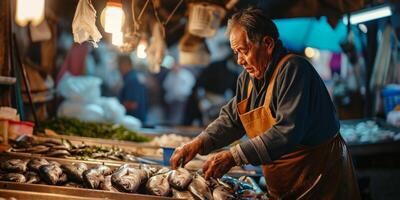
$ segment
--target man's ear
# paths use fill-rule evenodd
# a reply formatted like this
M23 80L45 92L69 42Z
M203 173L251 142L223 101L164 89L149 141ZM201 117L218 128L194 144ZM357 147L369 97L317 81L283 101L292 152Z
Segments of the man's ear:
M275 42L273 38L269 36L264 36L263 41L264 44L268 52L272 53L273 50L275 46Z

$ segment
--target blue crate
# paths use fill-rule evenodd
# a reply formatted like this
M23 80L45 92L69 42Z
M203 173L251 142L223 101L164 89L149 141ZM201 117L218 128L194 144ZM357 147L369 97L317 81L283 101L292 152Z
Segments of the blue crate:
M384 108L385 114L389 113L391 111L398 105L400 105L400 86L396 85L389 85L382 90L382 94L381 92L384 102Z

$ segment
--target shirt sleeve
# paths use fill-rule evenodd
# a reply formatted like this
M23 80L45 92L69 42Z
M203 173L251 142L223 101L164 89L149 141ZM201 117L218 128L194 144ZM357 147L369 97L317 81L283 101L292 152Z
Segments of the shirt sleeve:
M270 106L274 108L275 112L276 123L268 130L263 134L240 144L240 148L249 163L254 165L267 164L279 158L294 148L298 144L300 143L306 132L310 97L311 79L313 74L310 69L311 65L306 60L297 57L290 60L280 70L274 86L273 97Z
M208 125L206 129L198 136L200 138L204 141L202 151L201 149L200 154L204 155L209 153L212 151L228 145L236 140L240 139L245 133L245 131L241 123L237 110L237 96L235 96L222 108L218 118ZM237 94L239 94L243 84L243 78L239 77L237 85Z

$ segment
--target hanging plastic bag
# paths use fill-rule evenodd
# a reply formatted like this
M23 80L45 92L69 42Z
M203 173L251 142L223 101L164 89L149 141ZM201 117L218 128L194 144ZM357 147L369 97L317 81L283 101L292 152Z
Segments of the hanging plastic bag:
M97 42L99 42L102 37L96 26L96 11L93 6L91 2L91 0L79 0L72 24L73 33L75 42L82 43L86 41L90 41L93 45L93 46L97 48L98 47Z
M164 39L165 31L162 25L158 23L155 23L153 27L152 37L151 42L147 50L149 69L150 72L154 73L158 73L160 70L160 66L164 58L166 45Z

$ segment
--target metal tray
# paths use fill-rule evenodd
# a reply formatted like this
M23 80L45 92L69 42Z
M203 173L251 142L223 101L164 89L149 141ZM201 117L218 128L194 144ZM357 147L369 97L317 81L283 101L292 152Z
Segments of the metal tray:
M11 195L6 197L14 197L18 199L33 199L54 200L54 198L69 199L74 199L78 200L85 199L111 199L115 200L138 199L148 200L155 199L174 199L176 198L164 197L160 197L151 195L137 194L123 193L97 190L77 188L73 188L60 186L55 186L35 184L17 183L0 181L0 193L2 197L4 191L8 191ZM30 193L34 193L35 198L31 198L28 196L24 196L24 198L19 198L14 194L26 194L33 195Z
M44 193L36 192L32 192L21 190L16 190L0 189L0 197L5 198L14 198L18 200L39 200L37 199L44 200L52 200L56 199L61 200L100 200L105 198L96 198L86 197L67 195L60 194Z
M114 192L105 191L101 190L96 190L85 188L74 188L62 186L57 186L37 184L17 183L10 182L0 181L0 189L8 189L24 191L28 191L44 193L49 193L67 195L76 195L81 196L81 194L85 194L85 197L116 199L126 200L127 198L138 199L173 199L175 198L152 196L154 195L138 194L134 194ZM0 153L0 163L6 160L11 159L26 159L24 160L35 158L44 158L49 161L56 161L61 164L84 163L89 167L93 167L97 165L102 164L114 169L120 166L121 164L110 162L89 161L73 160L61 158L45 157L38 155L27 155L16 153ZM139 164L134 163L131 165L137 165L139 168ZM43 199L41 198L32 198L35 199ZM11 195L6 197L12 197ZM20 198L23 199L28 199L26 198Z

